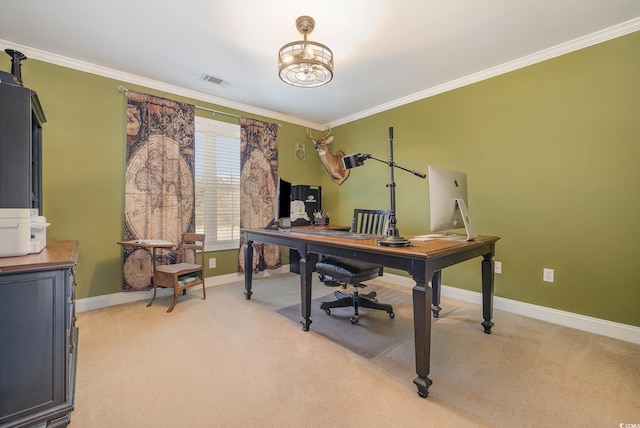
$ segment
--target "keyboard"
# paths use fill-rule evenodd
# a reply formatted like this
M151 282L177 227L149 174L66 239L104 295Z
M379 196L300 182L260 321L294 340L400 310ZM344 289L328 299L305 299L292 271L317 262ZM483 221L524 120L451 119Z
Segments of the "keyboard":
M381 238L382 235L357 233L348 231L334 230L325 229L315 230L308 229L304 230L290 230L294 233L299 233L312 234L326 236L343 238L357 240L365 240Z

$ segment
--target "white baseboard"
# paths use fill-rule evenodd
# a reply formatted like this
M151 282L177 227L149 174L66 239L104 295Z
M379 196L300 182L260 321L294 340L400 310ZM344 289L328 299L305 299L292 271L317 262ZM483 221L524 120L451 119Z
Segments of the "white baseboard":
M76 300L76 311L80 312L92 310L143 300L149 300L152 295L152 291L147 290L143 291L120 292L104 295L79 299ZM205 278L205 288L237 282L243 279L243 274L234 273L209 277ZM261 272L252 276L255 278L266 277L283 273L289 272L289 264L273 270ZM161 288L157 290L157 296L165 296L172 295L172 289Z
M556 324L633 343L640 344L640 327L610 321L526 303L495 296L494 301L494 308L499 310ZM442 285L442 296L481 305L482 293ZM412 288L416 283L410 278L394 274L384 273L384 280Z
M640 327L610 321L517 301L495 296L494 301L494 309L500 310L560 325L633 343L640 344ZM139 291L137 292L121 292L105 295L76 300L76 312L82 312L151 298L151 291ZM482 293L442 285L442 296L482 305ZM205 287L210 287L241 281L244 275L233 273L205 278ZM395 284L412 288L415 284L411 278L389 273L384 273L384 279ZM254 278L266 277L289 272L289 264L277 269L254 274ZM167 289L158 289L158 296L171 295L173 290Z

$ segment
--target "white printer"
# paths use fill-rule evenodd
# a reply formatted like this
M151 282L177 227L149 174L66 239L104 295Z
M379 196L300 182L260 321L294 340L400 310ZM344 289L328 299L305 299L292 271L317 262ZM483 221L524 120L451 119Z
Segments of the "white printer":
M46 217L38 215L38 209L32 209L2 208L0 211L0 257L6 257L19 256L29 254L38 253L44 249L46 245L46 228L51 225L46 222Z

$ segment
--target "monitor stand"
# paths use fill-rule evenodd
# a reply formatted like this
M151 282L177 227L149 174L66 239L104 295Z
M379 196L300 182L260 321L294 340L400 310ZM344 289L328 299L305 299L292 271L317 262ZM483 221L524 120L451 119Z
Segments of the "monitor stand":
M456 205L460 212L461 216L463 220L464 226L466 232L466 236L457 236L447 237L444 239L455 241L471 241L478 237L475 227L470 218L469 213L464 200L463 199L455 198Z
M478 236L475 227L470 218L468 210L464 199L456 199L456 203L461 214L465 228L466 232L466 241L474 240Z
M282 217L276 221L275 218L270 221L266 227L265 225L265 229L270 230L277 230L288 229L292 227L290 218L288 217Z
M278 225L275 219L276 218L272 219L271 219L269 223L266 225L264 229L269 230L276 230L278 229Z

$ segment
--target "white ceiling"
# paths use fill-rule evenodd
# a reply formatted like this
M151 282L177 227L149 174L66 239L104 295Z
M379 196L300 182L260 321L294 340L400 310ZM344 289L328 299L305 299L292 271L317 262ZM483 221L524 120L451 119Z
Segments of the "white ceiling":
M168 84L187 91L196 98L247 111L306 124L339 124L470 82L640 29L640 0L634 0L215 0L114 0L104 1L70 0L21 0L1 3L0 12L0 48L17 48L29 57L87 70L134 83ZM316 26L309 39L325 44L333 50L335 58L335 77L329 84L316 88L295 88L282 83L277 74L277 51L283 44L302 39L295 26L296 17L309 14L316 20ZM203 73L223 79L227 85L219 86L200 80Z

